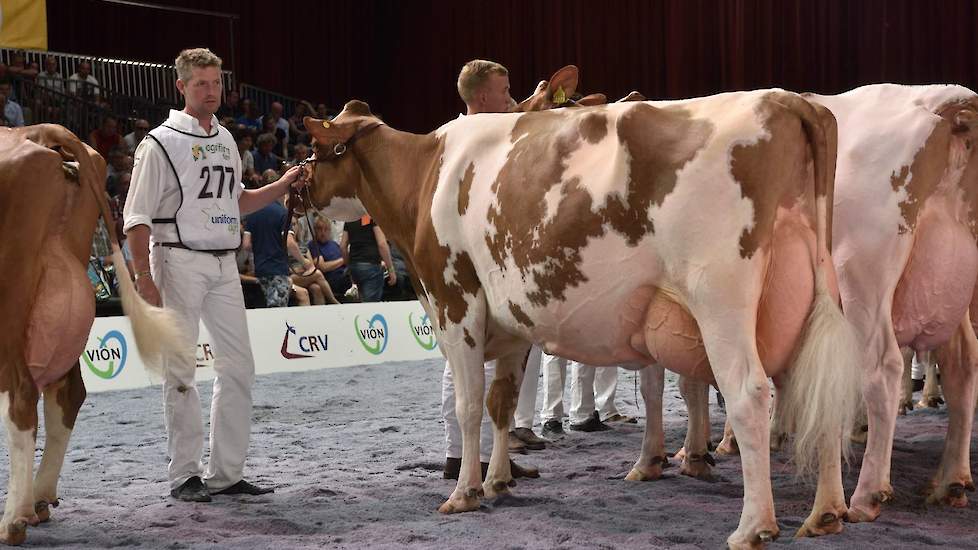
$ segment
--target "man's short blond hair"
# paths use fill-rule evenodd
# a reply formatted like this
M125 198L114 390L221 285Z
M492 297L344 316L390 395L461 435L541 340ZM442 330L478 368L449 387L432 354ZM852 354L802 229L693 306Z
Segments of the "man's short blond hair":
M180 52L175 61L175 65L178 78L182 81L186 83L190 81L192 77L192 69L216 66L220 69L222 65L222 59L206 48L195 48L191 49L186 49Z
M502 76L508 76L508 70L501 64L491 61L476 59L466 63L461 70L457 82L457 86L458 92L464 102L469 103L474 97L477 92L485 85L492 74L496 74Z

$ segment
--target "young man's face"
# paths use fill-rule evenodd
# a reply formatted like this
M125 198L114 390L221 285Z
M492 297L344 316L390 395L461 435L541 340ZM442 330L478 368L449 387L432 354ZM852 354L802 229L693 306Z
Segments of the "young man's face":
M316 239L320 242L325 242L331 240L332 236L331 232L331 228L329 224L324 224L320 223L315 226Z
M81 77L85 78L90 75L91 71L91 64L87 63L80 64L78 72Z
M222 81L220 68L215 66L207 67L192 67L192 77L186 82L178 80L178 88L184 96L187 107L198 115L213 115L219 109L222 95Z
M57 64L55 59L50 57L45 59L45 68L48 73L53 74L55 73L57 68Z
M495 113L507 112L513 100L510 95L510 84L508 75L500 75L495 73L490 75L488 80L481 93L483 97L483 101L482 112Z

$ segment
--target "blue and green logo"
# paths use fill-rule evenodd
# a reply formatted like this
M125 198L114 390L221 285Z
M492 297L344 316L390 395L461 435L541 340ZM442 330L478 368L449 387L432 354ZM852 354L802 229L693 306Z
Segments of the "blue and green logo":
M420 317L416 324L413 312L410 312L408 321L413 335L417 343L425 350L430 351L434 349L437 345L434 330L430 323L429 317L427 313Z
M389 335L387 320L380 314L375 314L364 327L362 326L357 315L354 320L355 330L359 341L368 352L374 355L379 355L383 353L387 347Z
M123 334L116 330L111 330L101 338L95 337L99 344L98 348L86 349L82 359L89 369L97 376L104 379L113 379L121 373L126 363L127 355L127 343ZM101 368L97 365L106 365Z

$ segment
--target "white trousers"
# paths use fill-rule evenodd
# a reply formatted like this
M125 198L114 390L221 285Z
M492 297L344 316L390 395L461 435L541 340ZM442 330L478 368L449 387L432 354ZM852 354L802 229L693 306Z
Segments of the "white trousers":
M254 365L246 320L244 302L234 253L220 256L177 248L153 247L150 260L153 278L161 294L165 308L174 312L187 338L185 353L173 354L164 359L164 420L168 438L170 488L177 488L192 476L200 476L207 481L210 490L220 490L241 481L249 442L252 408L251 390L254 380ZM215 359L216 378L213 385L210 421L210 459L205 473L202 461L204 435L201 403L195 382L197 338L201 319L211 335Z
M511 428L523 428L532 429L536 406L537 395L540 379L542 351L540 347L533 345L530 350L518 398L517 404L511 424Z
M585 421L594 412L597 403L600 417L604 419L619 412L614 403L614 398L617 390L618 368L606 367L592 367L544 353L542 357L542 366L544 382L543 401L541 408L541 422L552 420L561 420L564 413L563 399L568 363L571 367L571 406L569 412L571 422L576 423Z
M442 398L442 414L445 425L446 458L462 458L462 438L460 426L456 413L456 395L450 365L446 360L443 377ZM488 462L493 448L493 430L492 421L484 405L480 429L480 462ZM495 374L495 360L485 363L485 389L484 400Z
M912 379L917 380L923 380L925 377L927 366L927 364L918 360L918 355L914 353L912 361L911 369L912 375Z

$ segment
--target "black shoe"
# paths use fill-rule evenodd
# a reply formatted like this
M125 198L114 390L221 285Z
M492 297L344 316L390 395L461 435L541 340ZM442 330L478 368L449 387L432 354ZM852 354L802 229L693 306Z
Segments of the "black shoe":
M602 422L600 420L599 413L595 410L588 418L586 421L578 423L573 423L569 425L569 429L576 431L589 432L604 431L612 429Z
M917 380L919 379L913 379L912 382L912 392L917 392L922 390L924 386L924 381L923 379Z
M205 484L199 476L192 476L179 487L170 491L171 497L175 498L182 501L193 502L211 502L211 497Z
M565 434L561 421L556 419L546 420L543 426L541 432L544 437L551 438L555 436L561 436Z
M538 436L529 428L516 428L510 432L510 434L524 443L526 449L531 450L544 450L546 441Z
M443 479L451 479L458 480L461 464L461 458L446 458L443 474Z
M234 484L221 490L210 493L214 495L236 495L240 494L253 495L260 495L274 492L274 488L262 488L252 484L243 479Z

